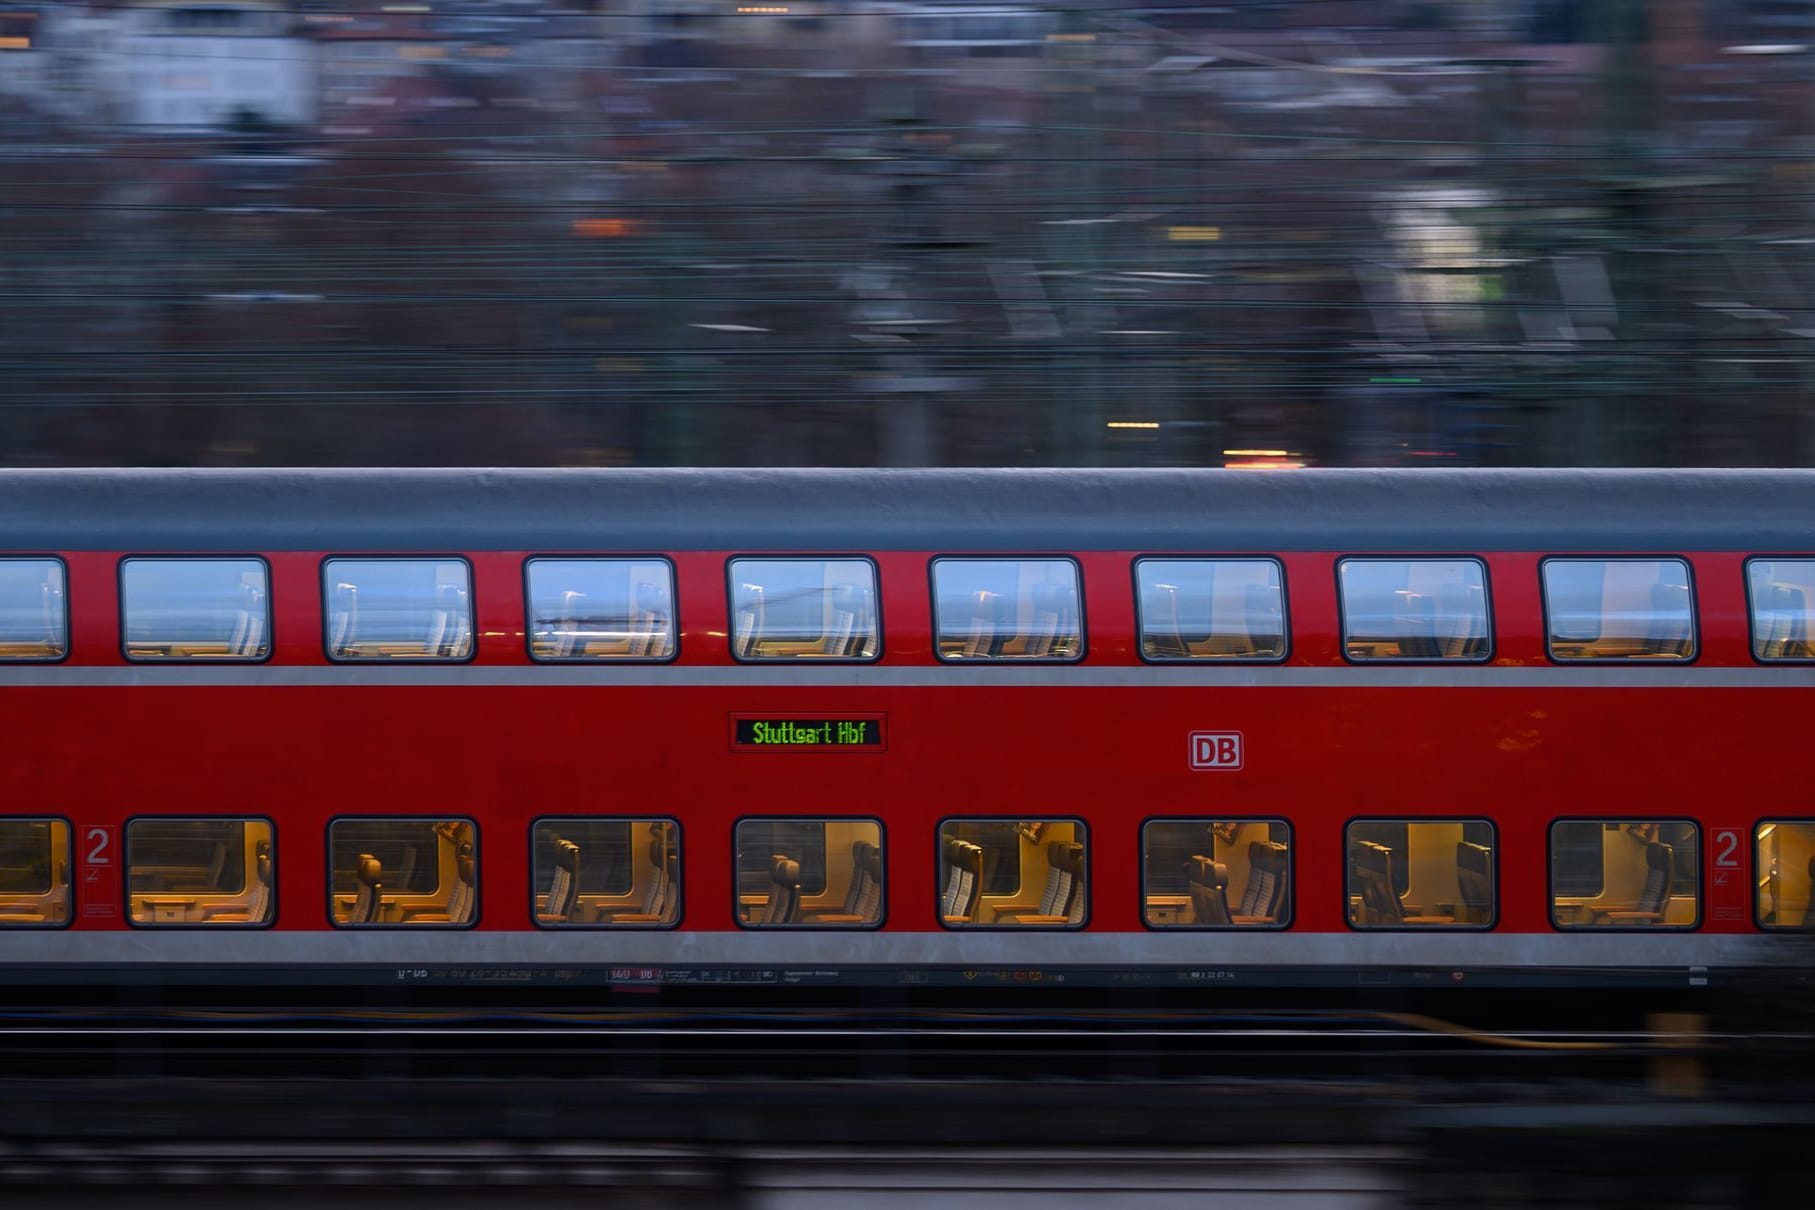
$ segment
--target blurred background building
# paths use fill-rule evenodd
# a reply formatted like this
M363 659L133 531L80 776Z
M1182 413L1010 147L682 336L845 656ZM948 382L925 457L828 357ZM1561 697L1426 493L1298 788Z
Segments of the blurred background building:
M1803 0L1235 0L1217 4L994 4L893 0L134 0L123 3L0 0L0 460L10 464L1051 464L1114 465L1815 464L1815 8Z

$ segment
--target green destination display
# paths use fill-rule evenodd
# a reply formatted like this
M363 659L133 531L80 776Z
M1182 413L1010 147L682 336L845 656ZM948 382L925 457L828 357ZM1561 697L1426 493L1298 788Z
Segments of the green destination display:
M739 718L735 720L735 742L738 747L787 748L839 748L880 747L883 742L883 727L881 717L824 719L781 718L773 719Z

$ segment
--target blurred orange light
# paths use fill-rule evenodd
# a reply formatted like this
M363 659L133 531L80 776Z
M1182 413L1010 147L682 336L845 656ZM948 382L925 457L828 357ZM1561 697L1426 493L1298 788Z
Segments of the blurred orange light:
M1290 451L1282 449L1226 449L1221 452L1227 457L1254 457L1280 458L1289 456Z
M31 48L32 42L30 36L8 36L0 38L0 50L26 50Z
M572 233L578 236L596 238L614 238L635 234L636 224L631 220L618 218L576 219L571 225Z
M1307 465L1301 461L1267 460L1243 460L1224 462L1224 469L1271 471L1275 470L1302 469Z

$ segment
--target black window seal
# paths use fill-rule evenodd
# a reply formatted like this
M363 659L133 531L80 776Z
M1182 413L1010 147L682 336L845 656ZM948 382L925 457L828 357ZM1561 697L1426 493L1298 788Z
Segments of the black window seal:
M482 838L479 820L475 816L447 813L427 814L387 813L371 815L340 814L330 817L326 825L323 848L326 895L324 902L328 922L332 928L352 932L384 930L429 931L467 931L478 927L482 919L485 866L481 844ZM333 828L344 822L367 823L416 822L431 824L446 821L468 824L472 828L475 865L474 904L471 918L467 923L439 922L412 924L405 922L378 922L367 924L342 923L334 919L334 895Z
M662 553L640 554L595 553L589 554L560 553L536 553L523 557L520 570L523 616L523 639L527 659L534 664L595 666L659 665L672 663L679 659L682 645L682 634L679 580L674 557ZM671 598L673 651L666 656L644 657L548 657L535 655L533 630L534 608L530 587L530 566L537 561L566 562L662 562L668 569Z
M1138 831L1141 865L1137 891L1139 898L1137 909L1143 927L1157 933L1192 932L1226 932L1249 933L1290 931L1296 923L1296 903L1298 887L1296 864L1297 860L1296 830L1289 819L1282 816L1249 815L1196 815L1173 816L1151 815L1142 819ZM1287 891L1283 920L1268 924L1185 924L1157 925L1148 920L1146 911L1147 877L1147 828L1154 824L1183 824L1200 822L1209 824L1230 823L1242 824L1259 823L1284 825L1287 832Z
M960 554L935 554L929 557L927 567L931 626L930 647L936 662L946 665L1005 667L1079 664L1085 662L1090 652L1087 587L1082 563L1076 555L1065 553L967 553ZM947 562L1006 562L1062 561L1071 563L1077 578L1078 639L1079 650L1076 655L1067 657L954 659L940 654L939 645L941 631L936 579L937 564Z
M559 814L537 816L530 821L528 833L530 871L528 917L534 927L551 932L590 931L613 932L666 932L679 928L686 918L686 852L683 824L677 817L650 813L641 815L608 814L602 815ZM535 872L536 831L542 825L565 821L584 822L662 823L673 827L680 875L676 882L677 905L674 919L671 923L655 922L617 923L544 923L539 919L536 909L537 883Z
M1289 662L1293 653L1292 613L1287 569L1283 559L1275 555L1142 553L1135 555L1130 564L1130 574L1133 591L1136 626L1134 648L1137 658L1144 663L1165 666L1277 665ZM1272 562L1279 573L1283 651L1277 656L1195 657L1153 657L1145 654L1146 635L1143 598L1140 588L1140 564L1147 562Z
M122 902L120 911L130 928L154 931L195 930L211 932L268 930L277 926L280 911L278 826L275 818L260 814L212 813L153 814L140 812L127 817L119 831ZM270 832L272 875L270 893L271 910L269 919L263 922L241 922L209 923L204 921L176 922L136 921L131 916L131 888L130 835L133 825L142 822L176 823L213 821L265 823Z
M1678 553L1638 554L1550 553L1540 558L1538 565L1540 616L1546 659L1559 667L1591 666L1656 667L1681 667L1698 663L1702 657L1703 644L1695 563L1689 556ZM1658 562L1679 561L1686 567L1690 609L1690 630L1693 652L1686 658L1643 658L1621 657L1561 658L1554 653L1554 636L1545 570L1551 562Z
M472 559L468 555L455 553L428 554L416 553L403 554L337 553L323 555L316 569L321 601L321 650L325 659L332 664L348 666L382 667L406 665L437 666L458 666L472 663L478 658L482 631L478 607L477 577ZM425 562L458 561L466 565L472 628L472 650L463 658L425 656L402 656L383 659L335 656L331 642L331 606L325 568L332 561L381 562Z
M1475 666L1491 664L1497 655L1497 636L1493 603L1492 569L1487 558L1477 553L1420 553L1408 555L1380 554L1348 554L1337 556L1333 563L1338 620L1338 648L1345 663L1362 667L1404 665L1443 666ZM1448 657L1402 656L1359 658L1350 655L1346 597L1342 579L1342 567L1349 562L1406 563L1427 562L1463 562L1475 562L1481 569L1487 643L1483 655L1467 657Z
M1493 818L1484 814L1470 815L1440 815L1426 814L1404 815L1369 814L1348 817L1343 823L1341 857L1343 874L1341 915L1346 927L1354 933L1415 933L1419 934L1484 933L1497 931L1502 893L1500 827ZM1492 900L1493 908L1491 920L1483 924L1455 922L1448 924L1410 924L1388 925L1356 924L1349 910L1349 876L1352 868L1350 829L1357 823L1415 824L1422 823L1484 823L1489 826L1493 840Z
M209 552L200 554L136 552L120 556L116 564L116 598L118 605L118 647L121 658L128 663L137 665L191 667L222 665L258 665L271 663L277 650L277 611L275 607L275 587L269 558L263 554ZM127 602L124 580L127 564L133 561L164 562L209 562L256 561L264 568L266 589L265 600L266 652L257 657L213 657L205 659L186 657L154 657L134 656L129 652Z
M70 571L67 560L61 555L53 553L34 553L25 552L0 555L0 562L54 562L59 565L63 580L62 607L62 623L64 646L61 654L53 656L12 657L0 660L0 667L28 665L53 665L67 662L72 656L75 645L75 635L72 627L71 582Z
M733 663L751 665L867 665L882 662L887 649L880 565L873 555L865 553L806 553L790 552L783 554L743 552L727 555L723 567L727 611L725 635L728 653ZM737 654L736 613L736 591L732 581L732 565L739 560L778 562L802 562L861 561L870 565L875 611L876 654L866 657L829 657L806 660L787 656L741 656Z
M741 930L758 933L769 932L822 931L835 933L874 932L883 928L888 919L889 867L889 849L886 821L879 816L859 815L792 814L758 814L739 816L733 820L731 852L731 912L733 923ZM874 823L878 830L878 846L881 851L882 882L878 920L872 924L826 924L804 921L792 924L749 923L741 918L738 887L740 853L738 830L744 824L754 822L828 823L833 822Z
M1084 816L1052 815L1035 819L1027 815L994 815L945 815L937 820L933 834L933 884L935 916L941 927L954 933L987 932L1029 933L1034 932L1071 933L1085 931L1090 927L1095 906L1091 878L1095 865L1091 840L1092 828ZM952 924L945 920L940 901L943 891L938 879L944 830L948 824L991 823L1020 824L1025 822L1070 823L1082 833L1085 858L1083 874L1086 898L1084 915L1078 923L1034 925L977 922ZM1016 894L1025 888L1018 884Z
M1685 933L1699 931L1704 921L1705 906L1703 828L1699 819L1678 814L1638 815L1615 815L1554 816L1547 822L1545 830L1545 859L1546 879L1544 887L1547 920L1554 931L1567 934L1592 933L1616 934L1629 936L1650 933ZM1642 929L1611 925L1561 924L1556 916L1554 831L1556 825L1566 822L1576 822L1621 825L1655 823L1684 823L1694 827L1696 840L1695 885L1695 920L1689 924L1658 924Z
M65 866L68 876L68 917L60 922L55 921L33 922L0 920L0 932L62 930L70 928L79 914L77 908L79 882L76 876L76 827L67 816L55 814L0 814L0 822L39 823L62 823L66 830ZM39 660L22 662L48 663L57 661ZM54 865L52 871L54 891ZM120 911L127 910L123 904Z

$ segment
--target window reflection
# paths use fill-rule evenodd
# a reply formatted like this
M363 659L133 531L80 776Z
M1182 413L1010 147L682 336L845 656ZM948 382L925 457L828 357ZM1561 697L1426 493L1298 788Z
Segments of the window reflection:
M1280 564L1271 559L1202 559L1180 560L1142 559L1135 563L1143 656L1150 660L1243 659L1282 659L1287 652Z

